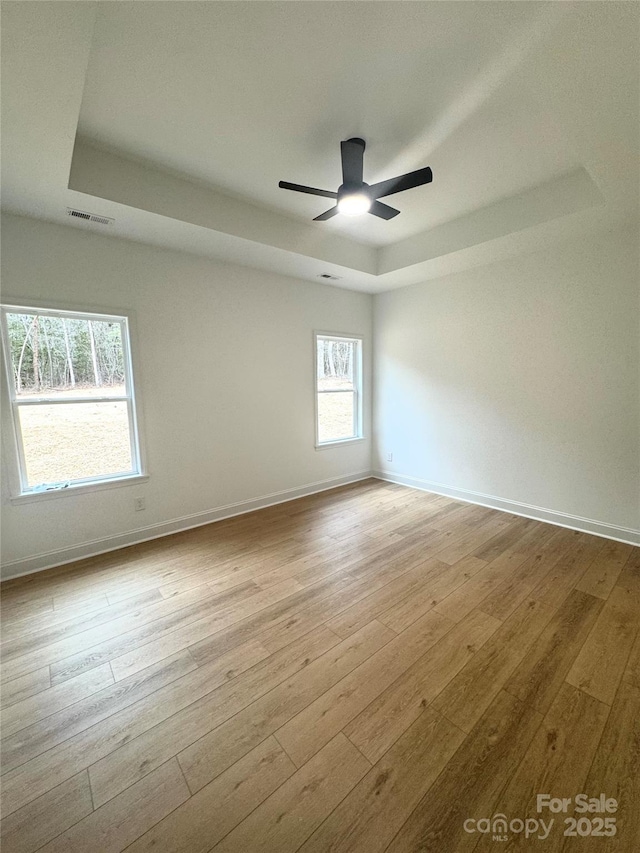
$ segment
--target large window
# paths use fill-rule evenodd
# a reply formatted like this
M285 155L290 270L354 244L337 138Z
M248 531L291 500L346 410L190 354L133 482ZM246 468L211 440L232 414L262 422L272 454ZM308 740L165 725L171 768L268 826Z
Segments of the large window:
M128 323L126 317L11 306L2 306L2 337L8 376L9 396L16 441L20 494L28 494L141 475L141 469L131 365Z
M362 339L355 337L317 333L315 337L316 341L316 443L319 446L362 438Z

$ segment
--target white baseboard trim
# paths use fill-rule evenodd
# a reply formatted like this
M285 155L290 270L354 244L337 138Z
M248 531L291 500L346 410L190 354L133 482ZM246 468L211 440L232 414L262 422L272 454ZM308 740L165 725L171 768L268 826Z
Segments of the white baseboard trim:
M500 498L494 496L449 486L391 472L379 470L373 472L373 476L378 479L441 495L465 502L475 504L567 528L634 545L640 545L640 531L568 514L516 501Z
M3 564L1 568L1 580L6 580L23 576L132 545L137 544L225 519L335 488L371 478L373 474L370 469L324 480L219 507L214 509L174 519L112 536L93 540L66 548L54 550Z

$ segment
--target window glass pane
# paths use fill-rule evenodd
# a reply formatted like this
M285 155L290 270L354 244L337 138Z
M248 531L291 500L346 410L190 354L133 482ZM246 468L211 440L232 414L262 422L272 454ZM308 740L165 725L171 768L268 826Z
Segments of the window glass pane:
M335 389L350 390L354 387L353 381L355 366L355 342L324 338L318 338L317 342L318 350L317 356L318 374L318 391Z
M18 398L37 396L75 397L80 396L109 396L125 394L124 354L120 323L101 320L76 319L34 314L6 313L15 391Z
M318 441L323 442L354 437L356 432L354 417L354 392L346 392L337 393L318 393Z
M132 472L127 403L122 401L108 402L56 404L43 404L18 407L29 487L50 483L57 483L69 480Z

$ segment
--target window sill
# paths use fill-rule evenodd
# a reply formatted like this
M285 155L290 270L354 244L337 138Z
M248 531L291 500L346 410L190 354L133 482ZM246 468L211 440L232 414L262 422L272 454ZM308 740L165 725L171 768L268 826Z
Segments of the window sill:
M338 440L315 445L315 450L322 450L329 449L333 447L337 447L351 444L364 441L365 439L363 436L351 438Z
M74 495L83 495L91 492L131 485L138 485L149 480L149 475L136 474L102 481L72 485L65 488L53 489L47 491L28 493L10 497L9 501L13 505L19 505L42 501Z

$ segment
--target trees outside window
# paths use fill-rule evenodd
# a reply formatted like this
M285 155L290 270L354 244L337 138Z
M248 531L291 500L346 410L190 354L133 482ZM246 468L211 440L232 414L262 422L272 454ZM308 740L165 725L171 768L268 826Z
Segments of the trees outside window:
M2 306L2 333L15 435L22 494L74 485L141 474L141 469L131 365L128 322L126 317L11 306Z
M362 338L324 334L315 335L316 345L316 442L317 446L362 438Z

